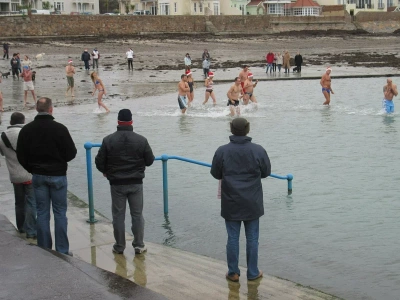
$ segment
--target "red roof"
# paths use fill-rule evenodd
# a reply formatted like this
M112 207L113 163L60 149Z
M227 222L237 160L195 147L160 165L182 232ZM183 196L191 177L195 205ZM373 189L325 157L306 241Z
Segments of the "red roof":
M264 1L262 0L254 0L250 1L247 5L248 6L257 6L262 2Z
M289 4L290 6L290 8L309 7L320 7L320 5L311 0L298 0L294 3Z

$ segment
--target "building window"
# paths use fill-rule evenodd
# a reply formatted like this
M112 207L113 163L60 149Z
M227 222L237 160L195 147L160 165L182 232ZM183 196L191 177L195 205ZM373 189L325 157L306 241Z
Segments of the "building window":
M194 3L194 11L196 14L197 10L197 3Z
M268 14L276 14L276 5L278 4L269 4L268 7Z
M199 3L199 12L202 13L203 11L203 7L202 3Z
M175 2L174 5L174 12L177 13L177 2Z
M54 2L54 10L59 11L64 11L64 2Z
M387 0L387 7L391 7L395 5L393 5L393 0Z
M219 4L218 3L214 3L214 15L219 15Z
M161 3L160 6L160 15L169 15L169 4L165 3Z

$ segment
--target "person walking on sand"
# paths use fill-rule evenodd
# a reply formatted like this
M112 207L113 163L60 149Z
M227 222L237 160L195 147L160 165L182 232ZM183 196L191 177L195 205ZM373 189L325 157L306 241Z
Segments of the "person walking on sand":
M185 72L186 71L190 70L191 66L191 59L189 53L186 53L186 55L184 59L185 68Z
M235 115L235 111L238 116L240 115L239 100L243 97L242 92L243 90L241 85L241 81L239 77L235 77L234 83L230 88L227 93L228 101L227 106L229 106L230 110L230 115L233 116Z
M98 93L98 98L97 103L98 101L99 110L102 106L106 111L107 113L111 111L107 108L107 107L102 101L103 94L104 95L106 95L106 90L104 85L101 79L99 78L97 73L96 72L92 72L91 75L92 82L94 83L94 89L92 93L92 97L95 93L97 89Z
M246 91L244 95L244 103L246 106L249 102L250 99L253 103L257 103L256 99L254 95L254 89L257 85L258 84L258 80L255 82L252 81L253 77L253 74L249 72L248 77L249 78L245 81L244 88Z
M95 159L95 163L97 168L109 182L111 193L113 226L115 242L112 251L117 254L123 254L126 247L125 231L125 222L126 202L128 202L130 211L133 237L132 245L136 254L141 254L147 250L143 240L144 236L143 199L143 180L145 176L145 169L153 164L155 158L151 148L146 138L134 132L133 129L132 112L128 109L121 109L118 114L118 122L117 131L105 137L102 142L101 146Z
M95 67L98 69L98 63L100 56L100 54L98 50L96 49L98 48L94 48L94 50L92 52L92 57L93 69L94 71Z
M10 63L12 71L12 75L15 80L15 76L17 76L18 81L19 79L19 74L20 62L18 58L16 53L14 53L12 59L11 57Z
M334 94L334 93L331 87L331 79L330 74L332 70L329 66L326 70L325 74L322 77L320 81L320 83L322 87L322 92L325 98L325 103L324 101L323 105L330 105L330 93Z
M84 62L85 70L90 70L90 66L89 64L90 58L91 60L90 54L89 54L87 49L85 49L81 56L81 60Z
M264 215L263 194L261 179L268 177L271 173L271 164L266 150L260 145L252 143L252 138L247 136L250 129L250 124L245 118L236 118L230 123L230 127L232 135L229 137L230 143L219 147L216 151L213 158L210 172L213 177L221 181L221 216L225 219L225 223L228 237L226 248L226 252L228 271L225 276L229 281L238 282L241 274L239 267L239 239L242 221L244 225L246 237L247 280L255 280L262 277L263 273L258 267L259 229L259 218Z
M24 91L24 106L25 106L30 103L28 102L27 101L27 94L30 90L33 97L33 103L37 102L36 101L36 98L34 90L34 85L32 79L32 72L29 68L28 66L24 66L23 71L20 75L23 79Z
M128 70L132 69L133 72L133 61L134 53L131 47L126 53L126 55L128 62Z
M384 107L387 113L392 113L394 112L394 108L393 97L398 95L397 85L393 84L391 77L387 79L387 84L383 87L384 97Z
M9 43L5 42L3 45L3 60L6 59L8 60L9 58Z
M202 103L203 105L207 103L209 99L209 97L211 97L213 101L214 106L216 103L215 93L213 91L213 83L214 73L210 71L209 73L208 71L208 76L205 81L204 86L206 87L205 94L205 99L203 103Z
M187 94L191 91L190 90L187 80L187 76L186 74L182 74L181 76L181 80L178 84L178 104L181 111L183 115L186 111L188 106L187 98Z
M290 71L290 55L288 51L286 49L283 57L283 66L285 70L284 74L285 73L289 73Z
M66 73L67 83L68 86L66 92L66 96L68 96L68 91L71 90L71 96L74 97L74 79L75 69L73 65L73 61L71 60L72 59L68 60L68 63L65 69Z
M68 162L75 158L77 151L75 144L68 130L64 125L54 121L52 99L43 97L36 102L36 109L38 113L32 122L25 125L21 130L18 137L17 146L17 157L19 162L27 172L32 173L32 181L37 207L37 244L39 247L51 249L53 244L50 223L51 216L50 211L52 206L54 218L54 225L55 247L56 251L65 254L72 255L69 251L69 241L67 233L68 227L68 220L66 215L68 206L67 195L68 186L67 177Z
M189 91L187 95L188 99L188 105L190 108L192 101L193 103L194 97L194 81L192 76L192 72L189 70L190 71L186 71L187 78L187 82L189 87Z
M26 237L29 238L35 239L37 235L36 208L36 202L32 182L32 175L25 170L18 161L16 152L18 136L25 123L25 116L19 112L15 112L11 115L10 122L11 126L7 127L7 130L1 134L0 145L0 154L5 156L6 163L9 173L10 180L13 185L15 200L15 213L17 230L21 233L26 233Z
M32 66L32 62L27 55L25 55L23 61L22 59L21 64L22 68L26 66L28 66L30 70Z

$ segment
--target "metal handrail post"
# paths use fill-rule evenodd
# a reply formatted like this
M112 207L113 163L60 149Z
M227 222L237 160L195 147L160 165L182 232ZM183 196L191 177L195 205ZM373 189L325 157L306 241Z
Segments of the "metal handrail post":
M168 214L168 175L167 162L169 158L169 156L165 154L164 153L161 157L162 163L163 181L163 198L164 210L164 214Z
M89 219L86 221L89 223L95 223L98 221L95 219L94 212L94 205L93 188L93 184L92 165L91 150L93 146L92 143L88 142L84 144L84 146L86 150L86 160L87 170L88 190L88 194L89 214Z
M288 193L289 195L292 194L292 184L293 176L292 174L288 174L287 176L288 186Z

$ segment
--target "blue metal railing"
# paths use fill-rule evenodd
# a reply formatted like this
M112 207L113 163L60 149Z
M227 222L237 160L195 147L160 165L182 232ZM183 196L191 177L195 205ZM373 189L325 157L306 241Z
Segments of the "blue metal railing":
M93 223L97 222L94 216L94 208L93 185L92 162L91 148L96 147L100 147L102 143L95 143L87 142L83 145L86 150L86 152L87 179L88 183L89 220L86 222ZM163 195L164 213L167 214L168 212L168 176L167 161L170 159L174 159L195 164L208 167L211 167L211 164L179 156L169 155L163 154L163 155L156 157L155 160L162 160L163 186ZM276 178L278 179L287 180L288 184L288 193L291 194L292 192L292 185L293 175L289 174L285 176L270 174L270 177Z

